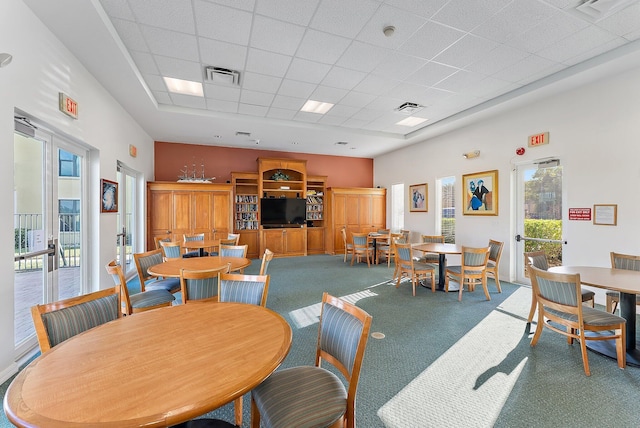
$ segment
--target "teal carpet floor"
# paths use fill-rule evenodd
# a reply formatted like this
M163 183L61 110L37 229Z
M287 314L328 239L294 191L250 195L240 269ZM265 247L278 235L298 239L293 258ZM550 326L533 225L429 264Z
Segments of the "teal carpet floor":
M530 337L525 328L531 293L530 288L502 282L503 293L498 294L492 279L489 285L492 300L487 302L481 289L464 293L462 302L458 302L456 293L433 292L421 286L413 298L410 283L402 283L398 289L390 281L393 268L389 269L384 265L368 267L364 263L351 267L338 256L309 256L311 257L274 259L269 266L271 281L267 306L283 315L293 328L292 349L281 367L313 364L320 298L325 291L353 302L373 315L372 331L384 335L382 339L370 338L364 360L356 404L357 426L361 428L392 427L567 427L640 426L640 368L632 367L620 370L614 361L589 351L592 376L584 376L579 345L568 346L565 338L550 331L544 331L536 348L529 347ZM228 405L204 416L233 421L233 405ZM244 428L249 426L250 398L246 394L244 404ZM260 262L255 260L245 273L257 273ZM0 427L11 426L1 414ZM8 382L0 386L0 393L3 397ZM130 287L135 291L135 280Z

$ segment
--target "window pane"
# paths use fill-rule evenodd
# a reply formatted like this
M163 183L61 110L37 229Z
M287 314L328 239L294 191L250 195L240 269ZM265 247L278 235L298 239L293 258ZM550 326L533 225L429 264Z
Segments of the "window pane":
M404 183L392 185L391 192L391 229L396 232L398 232L404 228Z
M63 150L59 150L59 175L67 177L79 177L79 158L75 155L71 153L67 152Z
M448 177L439 180L441 196L441 209L439 213L441 234L444 235L446 243L455 243L455 181L455 177Z

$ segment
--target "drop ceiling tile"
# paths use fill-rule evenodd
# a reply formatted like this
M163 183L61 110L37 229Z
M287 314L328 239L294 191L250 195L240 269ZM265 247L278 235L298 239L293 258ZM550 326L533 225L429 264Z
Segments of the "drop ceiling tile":
M559 11L548 19L541 22L537 25L519 35L510 39L505 43L521 50L531 53L535 53L545 48L550 46L582 29L586 28L589 24L585 21L565 12Z
M297 112L297 110L291 110L272 107L271 107L268 112L266 117L272 118L276 119L291 120L293 119Z
M130 54L138 69L141 73L146 74L151 74L156 75L160 74L154 59L152 55L144 52L139 52L131 51Z
M247 11L252 12L255 7L255 0L207 0L207 1L218 4L222 5L241 9Z
M283 80L278 91L278 95L288 96L302 98L309 98L315 89L317 85L311 83L296 81L289 79L283 79Z
M455 67L464 68L473 63L481 59L499 45L491 40L478 37L469 34L459 40L434 58L435 61Z
M277 77L264 75L256 73L246 72L241 78L241 82L243 89L253 90L262 92L273 93L273 94L277 93L278 89L281 85L282 79Z
M246 71L278 77L284 77L291 62L291 57L283 55L265 51L250 48L247 59Z
M628 37L631 34L637 33L638 29L638 24L640 21L640 3L635 3L621 11L599 21L598 26L610 32L619 36L624 37L628 40L633 40L637 39L637 36Z
M357 91L370 94L377 95L383 92L389 91L399 83L400 83L400 79L395 79L389 78L382 76L372 75L368 75L364 80L353 89Z
M365 73L338 67L333 67L322 82L322 85L349 90L350 90L362 81L366 75Z
M353 119L361 120L369 122L374 121L384 114L384 113L379 110L369 109L363 108L365 109L360 109L357 113L352 116Z
M193 10L191 6L191 0L130 0L129 4L136 18L136 21L141 24L190 34L195 34L195 29L193 17Z
M197 42L195 36L161 29L152 27L141 26L142 33L151 52L155 55L167 56L192 61L200 61Z
M406 80L407 82L424 86L432 86L459 70L460 69L434 62L428 62L428 63L411 75Z
M266 93L254 91L242 90L240 98L240 102L244 104L249 104L263 106L270 106L274 98L274 95Z
M371 19L357 36L357 40L366 43L390 49L396 49L404 43L422 26L428 21L426 19L387 5L382 5ZM394 33L389 37L385 36L383 31L386 26L391 26L395 27Z
M379 6L380 1L368 0L352 0L348 1L340 0L323 0L319 5L310 23L310 27L321 31L350 38L354 38L372 16Z
M468 32L475 28L487 20L511 2L513 0L485 0L481 1L457 0L451 0L431 18L433 21Z
M254 18L251 39L251 46L260 49L287 55L293 55L296 51L300 43L305 32L305 27L293 24L275 20L271 18L263 17L258 15Z
M172 100L174 105L179 106L191 108L202 109L206 109L206 103L205 98L201 97L185 95L182 94L170 93L170 96Z
M357 41L354 40L337 62L336 65L350 69L367 73L372 71L389 53L387 49Z
M121 40L128 50L131 50L144 52L148 52L149 48L139 27L136 23L119 19L112 19L112 23Z
M425 18L429 19L450 0L384 0L385 3L402 9Z
M349 92L344 89L338 88L334 88L321 85L316 87L316 88L310 96L310 99L323 102L327 102L336 104Z
M473 30L474 34L491 39L500 43L505 43L548 19L556 13L556 9L549 5L538 1L522 0L514 0L508 5L480 26Z
M316 123L317 122L323 117L323 115L314 113L306 112L300 112L300 111L295 115L294 120L302 122Z
M545 58L540 57L536 55L531 55L523 60L494 74L492 77L503 80L508 82L517 83L528 80L529 76L535 75L547 69L550 69L558 64Z
M579 63L609 51L621 46L625 43L623 38L618 37L606 43L599 45L592 49L582 52L579 54L563 61L563 65L571 66Z
M368 123L368 121L356 119L351 118L345 121L342 126L349 128L357 129L365 127ZM350 148L353 149L353 146Z
M483 98L492 98L495 96L499 96L514 90L520 86L516 84L491 77L486 77L476 85L466 88L467 93L476 97Z
M238 107L238 113L253 116L261 117L265 117L268 111L268 107L246 104L241 103Z
M343 120L347 118L351 117L359 111L361 107L355 107L342 104L339 104L332 107L326 114L326 116L334 116L342 118Z
M372 102L376 99L375 95L363 93L362 92L350 91L340 100L340 104L347 106L357 107L361 108L366 106Z
M240 99L240 93L241 91L239 87L232 87L205 83L204 88L204 94L207 99L216 100L236 102L237 103Z
M200 57L200 61L204 64L212 66L236 70L242 70L245 66L247 51L246 47L225 42L213 40L201 37L198 42Z
M272 108L278 108L290 110L299 111L307 100L306 98L291 97L280 95L276 95L272 104Z
M163 78L161 76L157 75L143 74L143 78L150 90L160 92L167 91L167 88Z
M564 59L574 57L588 52L614 40L617 36L607 31L594 27L588 27L568 37L555 43L547 48L541 50L536 53L538 55L556 62L563 62Z
M336 62L345 51L350 43L350 39L334 35L313 30L308 29L300 45L296 56L302 58L327 64L332 64Z
M131 21L135 20L133 13L128 3L128 0L99 0L104 10L110 17L123 19Z
M345 117L324 115L318 122L324 125L336 126L340 126L347 119L343 118Z
M169 105L173 104L168 92L162 91L152 91L152 93L158 104L164 104Z
M232 113L238 113L238 109L239 103L237 102L220 100L218 99L206 99L207 105L207 109L213 111Z
M311 20L320 0L296 0L295 7L291 7L291 0L260 0L257 4L255 9L256 13L280 20L300 25L308 25Z
M505 45L498 45L497 47L481 56L481 58L467 66L466 70L481 73L485 75L490 75L495 73L522 60L529 55L527 52Z
M454 92L461 92L472 86L476 85L481 81L485 79L485 75L464 70L460 70L438 83L435 87L444 90Z
M330 65L294 57L287 72L286 77L289 79L310 83L319 84L327 74L332 67Z
M419 29L405 44L400 47L400 51L410 55L430 60L461 39L465 33L455 29L444 26L434 22L427 22L424 26Z
M403 80L425 65L428 61L421 58L417 58L413 56L406 55L396 51L392 51L378 67L373 72L374 74L391 79Z
M240 10L205 2L201 0L194 0L196 22L198 34L200 36L241 45L247 45L249 41L249 37L252 20L252 14Z
M188 61L168 57L158 56L154 56L155 60L161 75L165 77L170 77L201 82L203 81L203 71L201 68L200 63Z
M398 96L382 96L378 97L370 103L369 103L367 107L374 110L379 110L387 112L392 112L408 100L401 98Z

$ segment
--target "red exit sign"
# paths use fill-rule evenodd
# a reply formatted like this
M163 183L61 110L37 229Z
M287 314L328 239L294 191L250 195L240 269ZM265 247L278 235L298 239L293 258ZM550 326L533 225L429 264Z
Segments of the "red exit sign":
M78 115L78 106L77 102L69 97L65 94L60 92L59 95L59 108L62 112L75 119L77 119Z
M528 137L528 146L531 147L543 145L549 143L549 133L547 132L546 132L538 134L532 135Z

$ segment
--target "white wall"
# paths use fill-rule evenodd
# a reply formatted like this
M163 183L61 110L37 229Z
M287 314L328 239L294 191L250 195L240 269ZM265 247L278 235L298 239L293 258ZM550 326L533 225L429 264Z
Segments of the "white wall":
M24 111L92 149L92 158L90 192L90 252L90 289L106 288L114 283L102 267L115 256L116 215L99 213L99 178L116 179L116 161L121 160L151 179L153 172L153 141L91 75L30 11L21 0L3 0L0 4L0 51L13 54L13 62L0 70L0 145L2 152L0 159L0 175L4 184L0 188L0 200L13 202L13 169L14 107ZM0 285L0 383L16 371L14 350L14 308L13 253L11 244L14 240L12 203L4 203L0 208L0 242L6 242L0 248L0 271L6 272ZM79 120L73 120L58 111L58 92L64 92L79 103ZM138 158L128 156L128 144L135 144L138 148Z
M463 174L497 169L499 173L499 216L462 216L458 209L456 220L456 242L470 246L485 245L490 238L505 242L500 277L513 279L515 274L513 248L515 231L513 227L512 172L514 162L529 161L553 156L561 159L565 192L563 199L563 235L568 242L563 255L564 264L610 266L609 251L640 254L640 199L635 189L640 177L640 67L621 74L598 80L586 86L551 95L525 106L515 107L499 115L389 154L378 157L374 162L374 184L389 188L395 183L409 185L427 182L429 186L429 213L409 213L408 204L405 210L405 228L414 231L413 240L418 240L418 234L433 234L435 227L435 179L447 176L456 176L456 206L460 207L462 196L461 183ZM596 226L586 221L567 221L568 207L580 208L603 204L618 204L618 226ZM525 156L515 156L516 147L527 146L527 136L546 131L550 132L550 145L526 149ZM473 150L481 150L481 157L465 160L462 154Z

